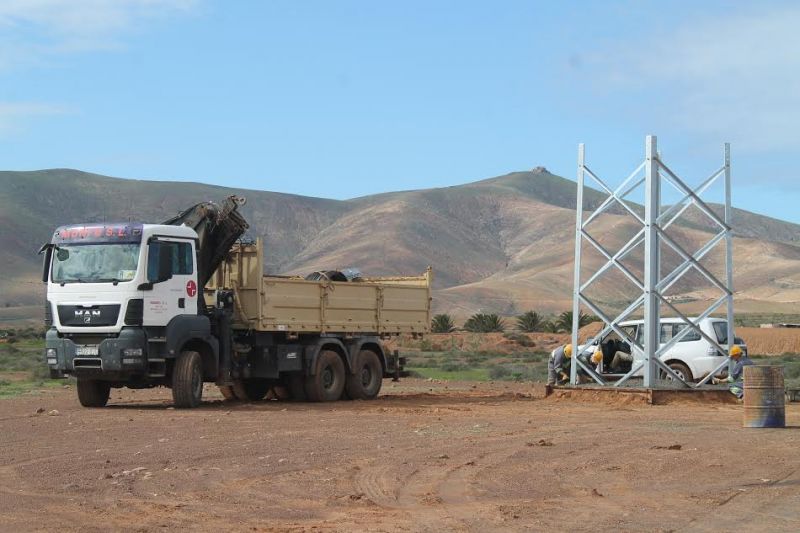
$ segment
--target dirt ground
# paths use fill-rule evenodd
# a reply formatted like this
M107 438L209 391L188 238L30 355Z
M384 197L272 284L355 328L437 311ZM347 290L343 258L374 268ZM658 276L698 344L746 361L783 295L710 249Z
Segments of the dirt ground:
M381 397L376 401L303 404L271 401L252 404L224 404L213 386L207 389L207 403L195 410L170 409L168 390L113 391L109 409L82 409L70 387L0 401L0 529L7 531L44 530L91 531L158 531L168 529L215 531L416 531L625 530L638 531L800 531L800 405L787 405L787 430L742 429L742 406L685 402L680 405L648 406L635 399L607 404L541 396L540 386L510 383L441 383L407 379L397 385L386 380Z

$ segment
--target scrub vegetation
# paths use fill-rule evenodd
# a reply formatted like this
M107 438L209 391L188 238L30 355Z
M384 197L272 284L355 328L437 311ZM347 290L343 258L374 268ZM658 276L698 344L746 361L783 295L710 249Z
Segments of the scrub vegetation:
M50 380L49 371L43 359L44 342L42 329L27 328L22 329L0 330L0 398L13 396L46 387L59 386L64 383L60 380Z
M467 342L462 349L454 342L448 345L435 344L427 340L421 341L415 351L404 351L403 355L407 357L407 367L415 376L443 380L475 380L479 381L492 380L537 381L546 380L548 352L535 348L535 344L525 335L517 333L504 333L502 337L507 346L512 345L514 349L507 351L479 350L477 342L471 346Z

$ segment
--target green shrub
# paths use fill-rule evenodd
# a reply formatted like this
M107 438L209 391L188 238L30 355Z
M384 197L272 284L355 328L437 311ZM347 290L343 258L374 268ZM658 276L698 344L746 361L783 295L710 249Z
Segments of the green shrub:
M466 370L468 367L458 362L450 361L440 364L440 369L447 372L455 372L459 371Z
M521 354L521 359L526 362L532 362L534 363L546 361L549 356L549 354L545 352L529 352Z
M435 351L433 349L433 347L432 342L428 339L422 339L419 343L419 350L425 352Z
M800 378L800 364L791 364L785 365L784 372L785 378L791 379Z
M50 371L48 366L42 364L35 367L31 373L31 376L34 381L39 381L46 380L50 379Z
M503 365L497 365L489 368L489 375L491 379L495 379L497 380L506 378L511 375L511 370L507 367Z
M450 315L446 314L438 314L433 317L431 324L431 329L432 333L449 333L455 331L455 325Z
M524 347L532 347L536 345L528 336L520 333L513 332L509 332L502 335L507 339L512 341Z
M565 311L560 314L554 323L557 332L571 332L573 324L573 311ZM599 320L596 316L586 314L582 311L579 311L579 316L578 320L579 324L579 328Z
M516 318L516 325L518 330L529 333L532 332L540 331L545 321L543 317L534 311L529 311Z
M505 329L505 324L503 319L496 314L491 314L477 313L469 318L464 325L464 329L470 332L482 333L495 332L503 332Z

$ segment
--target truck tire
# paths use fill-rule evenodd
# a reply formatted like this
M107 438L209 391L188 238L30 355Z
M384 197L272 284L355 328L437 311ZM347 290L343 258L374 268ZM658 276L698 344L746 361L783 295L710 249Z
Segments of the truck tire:
M77 389L79 402L84 407L102 407L106 406L110 395L110 384L103 381L84 379L77 379Z
M172 378L172 388L173 400L176 407L181 408L191 408L199 406L202 398L203 382L202 363L200 354L195 351L183 351L176 361L173 369Z
M351 399L371 400L377 396L381 389L383 374L382 366L377 354L369 350L361 350L358 354L354 361L354 374L347 374L345 391L347 396Z
M246 380L236 380L232 386L235 396L240 400L253 402L263 400L272 387L269 381L265 379L248 379Z
M309 400L315 402L325 402L339 400L344 389L346 376L344 363L341 358L336 352L329 350L322 350L319 354L316 361L314 374L306 377L305 384L305 391Z

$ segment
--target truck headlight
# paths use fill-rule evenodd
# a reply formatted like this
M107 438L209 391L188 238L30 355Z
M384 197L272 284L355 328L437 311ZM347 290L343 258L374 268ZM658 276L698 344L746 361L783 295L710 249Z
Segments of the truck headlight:
M123 357L141 357L143 353L142 348L127 348L123 350Z
M50 365L56 365L57 363L57 350L53 348L47 348L46 350L46 354L47 364Z

